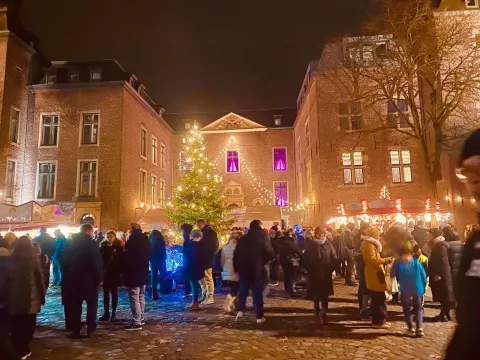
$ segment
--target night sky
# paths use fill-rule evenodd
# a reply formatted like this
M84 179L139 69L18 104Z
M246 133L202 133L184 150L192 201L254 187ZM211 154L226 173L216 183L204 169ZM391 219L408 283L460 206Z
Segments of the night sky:
M319 57L325 40L332 36L341 35L356 29L365 13L364 0L110 0L23 0L21 13L24 26L39 37L42 50L50 60L90 60L115 58L130 72L135 73L146 86L151 97L169 112L214 111L283 107L295 107L297 96L309 61Z

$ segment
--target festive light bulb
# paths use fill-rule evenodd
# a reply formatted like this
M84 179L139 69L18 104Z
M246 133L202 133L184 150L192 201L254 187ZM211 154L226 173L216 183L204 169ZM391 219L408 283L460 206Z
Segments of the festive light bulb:
M182 186L179 185L177 188L178 191L182 191Z
M144 202L141 202L140 204L140 208L144 208L145 205Z

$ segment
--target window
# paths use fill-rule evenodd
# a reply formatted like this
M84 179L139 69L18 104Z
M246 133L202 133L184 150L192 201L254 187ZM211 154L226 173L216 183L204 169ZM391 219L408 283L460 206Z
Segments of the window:
M49 74L51 75L47 75L46 82L47 80L47 84L55 84L57 81L57 75L55 74Z
M310 144L309 129L309 124L308 119L305 125L305 136L306 148L309 148Z
M409 114L408 105L406 101L402 99L390 101L387 104L387 121L389 126L394 128L403 129L408 129L410 128L409 124L408 119Z
M359 103L355 102L356 103L340 103L339 107L340 129L344 131L353 131L361 129L361 108Z
M99 113L83 113L82 118L82 138L81 145L98 145L99 119Z
M479 7L478 0L465 0L466 6L468 8L477 8Z
M286 157L286 148L274 148L274 171L285 171L287 162Z
M69 80L71 83L75 83L79 81L79 72L76 70L70 70L69 75Z
M274 118L275 126L281 126L282 124L282 117L284 116L280 115L274 115Z
M274 184L275 204L276 206L285 207L288 205L288 195L287 182L275 182Z
M162 169L165 169L166 164L165 151L165 145L162 143L160 143L160 164Z
M159 199L160 207L164 207L165 203L165 182L162 180L160 180L159 186L160 184L159 193Z
M154 205L156 204L157 200L157 177L153 175L151 177L151 193L150 191L151 199L151 204Z
M80 197L96 197L97 181L97 161L79 161L79 186L78 193Z
M141 128L141 156L146 159L147 157L147 130L143 128Z
M411 154L409 150L403 150L401 151L397 150L391 150L390 153L390 162L392 166L392 183L409 183L413 181L412 179L411 160Z
M157 138L153 136L152 137L152 141L151 145L152 155L151 154L152 162L153 164L157 165Z
M344 185L348 185L359 184L364 184L363 153L358 151L352 153L348 152L342 153L342 159Z
M13 200L14 196L15 187L16 165L16 161L12 160L7 160L7 168L5 184L5 199Z
M102 74L101 69L91 69L90 74L90 80L93 81L101 81L102 79Z
M57 146L58 140L58 130L59 120L58 115L42 115L41 133L40 146Z
M9 141L13 142L18 143L19 122L20 116L20 111L17 109L12 107L11 110L10 122L9 137Z
M142 170L140 170L140 174L139 193L139 200L141 203L145 203L146 199L146 178L147 174L146 171Z
M55 197L56 175L56 162L39 162L38 165L36 197L37 199L46 200L53 200Z
M227 151L227 160L226 164L227 168L227 173L239 173L240 169L239 168L239 152L237 151Z

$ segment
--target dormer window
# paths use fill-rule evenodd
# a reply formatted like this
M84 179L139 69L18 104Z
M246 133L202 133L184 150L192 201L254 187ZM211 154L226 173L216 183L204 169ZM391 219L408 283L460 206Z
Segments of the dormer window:
M101 69L91 69L90 74L90 80L93 81L101 81L102 79L102 74Z
M282 115L274 115L275 126L281 126L282 124Z
M57 78L56 74L49 74L51 75L47 75L47 84L55 84L57 82Z
M468 8L479 8L479 0L465 0L466 6Z
M79 74L78 70L70 70L69 75L69 82L71 83L75 83L79 81Z

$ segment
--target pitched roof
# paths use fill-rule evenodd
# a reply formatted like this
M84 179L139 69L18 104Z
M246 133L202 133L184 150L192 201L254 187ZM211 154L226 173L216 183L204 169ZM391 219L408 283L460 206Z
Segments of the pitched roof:
M262 109L250 110L234 111L233 113L265 127L270 128L276 128L293 127L296 116L296 108L281 108L279 109ZM164 113L163 116L166 121L174 130L179 132L186 131L186 124L192 125L196 122L201 129L232 113L229 111L224 111L222 112L203 112L181 113ZM275 118L280 117L282 118L281 125L275 125Z

